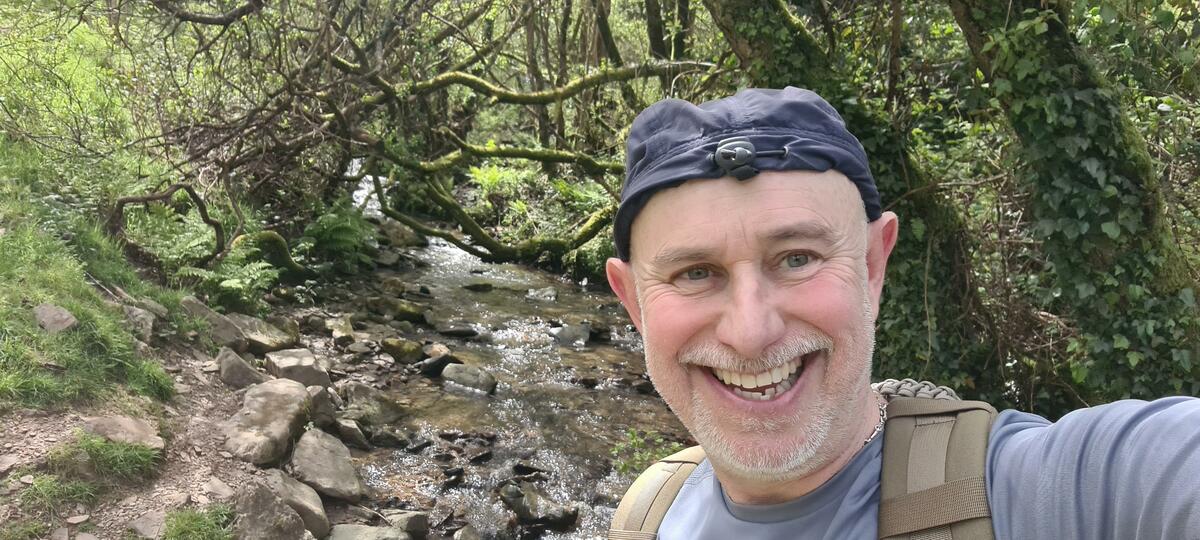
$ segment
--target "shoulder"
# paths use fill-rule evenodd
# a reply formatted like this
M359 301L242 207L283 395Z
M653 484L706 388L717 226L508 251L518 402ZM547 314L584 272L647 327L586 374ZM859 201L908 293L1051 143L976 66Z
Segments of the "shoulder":
M1127 400L1071 412L1055 423L1028 413L1004 410L993 424L987 459L988 492L998 538L1020 538L1022 533L1054 531L1059 538L1171 538L1167 528L1183 523L1200 527L1200 485L1193 480L1200 475L1200 398L1173 397L1150 401Z

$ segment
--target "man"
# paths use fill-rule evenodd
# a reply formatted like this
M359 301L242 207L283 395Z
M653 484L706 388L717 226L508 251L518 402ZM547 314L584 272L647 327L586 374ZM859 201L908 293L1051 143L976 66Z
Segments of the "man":
M668 99L649 107L634 121L627 145L627 176L614 226L618 256L607 262L608 281L644 338L647 368L655 388L703 448L704 459L687 476L672 499L657 503L668 509L657 532L662 539L781 538L878 538L883 435L888 407L870 385L874 332L888 259L898 234L898 216L882 210L864 151L831 106L814 93L790 87L783 90L750 89L700 106ZM1008 410L996 418L979 447L991 529L997 539L1200 538L1200 399L1172 398L1149 402L1128 401L1074 412L1054 424L1033 415ZM912 538L951 538L948 526ZM620 531L613 538L653 538ZM916 449L909 460L924 468ZM643 502L663 497L657 488Z

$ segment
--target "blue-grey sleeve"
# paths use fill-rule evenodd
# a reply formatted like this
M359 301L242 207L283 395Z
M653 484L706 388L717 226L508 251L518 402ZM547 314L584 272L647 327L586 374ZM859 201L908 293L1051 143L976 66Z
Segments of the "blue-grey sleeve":
M1036 415L1011 411L1001 413L994 424L989 445L986 474L994 528L998 540L1046 539L1061 540L1134 540L1169 539L1200 540L1200 399L1177 397L1148 402L1128 400L1071 412L1054 424Z

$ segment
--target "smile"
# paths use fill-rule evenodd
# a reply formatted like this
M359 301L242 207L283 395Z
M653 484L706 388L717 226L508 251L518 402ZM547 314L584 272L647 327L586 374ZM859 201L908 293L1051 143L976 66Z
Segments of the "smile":
M728 370L717 368L711 368L712 375L734 394L745 399L760 401L769 401L776 398L786 392L794 386L803 373L806 362L814 359L825 351L821 349L792 360L787 363L761 372L751 373Z

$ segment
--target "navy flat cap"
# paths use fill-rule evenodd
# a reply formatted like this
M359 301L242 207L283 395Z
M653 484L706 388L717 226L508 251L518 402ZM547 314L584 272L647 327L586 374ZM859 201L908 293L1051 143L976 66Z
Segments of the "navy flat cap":
M645 109L634 120L627 143L626 174L614 227L617 254L623 260L629 261L631 227L637 215L654 193L690 180L730 177L745 181L763 170L808 170L820 172L834 169L845 175L858 188L869 222L878 219L882 212L880 198L862 145L846 128L843 120L834 108L814 92L793 87L781 89L744 89L733 96L696 105L679 99L662 100Z

